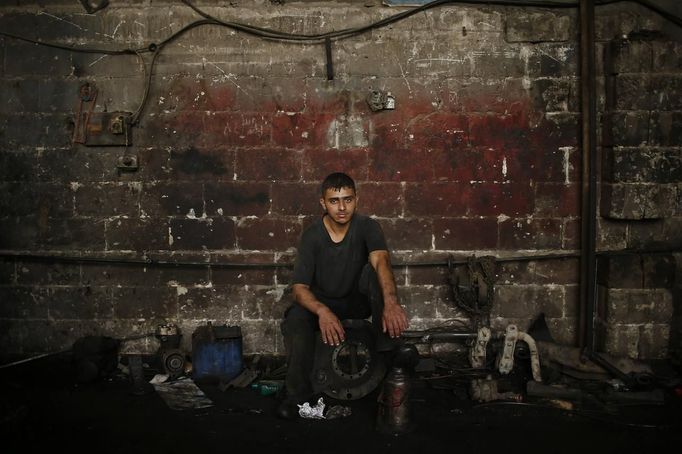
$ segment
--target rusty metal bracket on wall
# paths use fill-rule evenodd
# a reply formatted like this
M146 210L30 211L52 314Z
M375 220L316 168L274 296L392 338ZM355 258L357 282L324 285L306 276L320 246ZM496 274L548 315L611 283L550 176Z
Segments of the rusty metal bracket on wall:
M98 94L97 86L86 81L79 88L79 99L78 108L75 116L72 142L89 146L122 146L129 147L132 143L131 123L132 114L128 112L94 112Z
M334 79L332 52L331 40L328 36L324 42L325 44L326 62L327 80L330 81Z
M74 129L72 137L72 142L75 143L85 144L87 137L87 133L89 122L95 106L98 93L97 88L92 84L85 82L79 86L79 98L78 111L74 123Z
M484 256L478 257L472 256L467 259L466 267L455 267L453 261L449 260L448 282L451 288L453 298L458 307L462 309L477 320L479 325L487 325L490 313L494 300L494 284L496 279L495 268L496 260L494 256Z

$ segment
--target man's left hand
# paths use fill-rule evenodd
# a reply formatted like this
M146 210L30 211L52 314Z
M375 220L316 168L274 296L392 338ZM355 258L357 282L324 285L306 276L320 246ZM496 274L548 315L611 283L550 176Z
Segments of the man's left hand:
M404 330L408 327L408 320L404 309L399 304L396 303L390 304L384 306L382 321L383 331L385 334L387 331L391 338L399 337Z

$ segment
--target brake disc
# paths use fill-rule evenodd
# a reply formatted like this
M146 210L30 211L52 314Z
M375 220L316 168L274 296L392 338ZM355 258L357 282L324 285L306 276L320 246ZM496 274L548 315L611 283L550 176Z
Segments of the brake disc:
M353 400L361 398L372 392L382 380L386 372L386 363L384 357L377 352L375 347L376 341L371 323L365 320L343 320L343 324L346 336L345 341L336 347L324 344L319 336L316 344L315 359L312 376L313 391L317 393L322 392L333 398L343 400Z

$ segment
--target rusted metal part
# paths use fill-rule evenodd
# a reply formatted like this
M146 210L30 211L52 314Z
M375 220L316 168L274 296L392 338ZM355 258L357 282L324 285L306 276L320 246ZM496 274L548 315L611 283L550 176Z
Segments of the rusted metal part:
M131 113L127 112L94 112L90 111L82 120L82 130L81 136L76 142L89 146L128 146L132 145L131 121ZM80 125L81 120L78 121Z
M96 87L88 82L84 82L79 88L79 102L78 111L74 123L74 129L72 137L72 142L75 143L85 144L87 139L87 135L90 121L96 102L98 91Z
M377 352L375 335L370 323L365 320L344 320L343 324L346 334L346 340L338 346L326 345L318 335L315 350L315 356L311 380L314 393L324 393L333 398L343 400L353 400L361 398L372 392L379 384L386 373L387 366L384 357Z
M185 353L178 349L162 349L160 352L160 357L163 370L168 375L170 379L174 379L183 375L185 371Z
M409 374L405 369L398 367L394 367L389 372L385 379L381 393L378 398L377 429L383 433L395 434L407 432L413 428L413 424L410 413L409 401L411 386Z
M164 372L172 379L177 378L184 374L185 364L185 353L179 348L182 336L179 329L175 324L170 323L166 324L158 325L156 330L155 337L160 341L160 347L157 353Z
M475 379L471 381L470 388L470 395L473 400L481 402L489 402L497 400L508 400L521 401L523 397L519 394L511 392L499 393L497 380L493 380L492 376L489 376L484 379Z
M481 368L485 367L486 359L487 345L491 338L491 331L487 326L479 328L476 340L470 351L469 355L470 363L473 368Z
M516 325L511 324L507 326L502 354L499 361L498 369L501 374L508 374L512 371L514 364L514 352L519 332Z
M523 341L528 345L530 353L532 375L534 380L538 382L542 382L538 349L535 341L531 336L524 332L519 331L516 325L510 324L506 330L503 351L498 364L498 369L501 374L508 374L512 371L514 364L514 350L518 341Z
M530 357L532 374L534 381L538 382L542 382L538 349L535 341L531 336L524 332L520 332L518 335L518 340L524 341L528 346L530 353Z
M478 318L479 325L487 325L494 298L495 266L496 260L494 256L484 256L478 257L472 256L467 259L466 267L459 267L449 266L448 282L449 282L454 300L457 306L465 311L470 315Z

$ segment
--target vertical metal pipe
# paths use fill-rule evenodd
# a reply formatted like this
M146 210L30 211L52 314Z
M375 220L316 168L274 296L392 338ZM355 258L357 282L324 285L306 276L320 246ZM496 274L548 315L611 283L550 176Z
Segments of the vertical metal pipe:
M580 278L580 311L579 342L581 348L586 348L590 353L594 348L594 314L596 294L596 182L597 159L596 146L596 95L594 21L594 0L580 0L579 8L580 24L580 48L581 108L581 148L582 152L581 243Z

